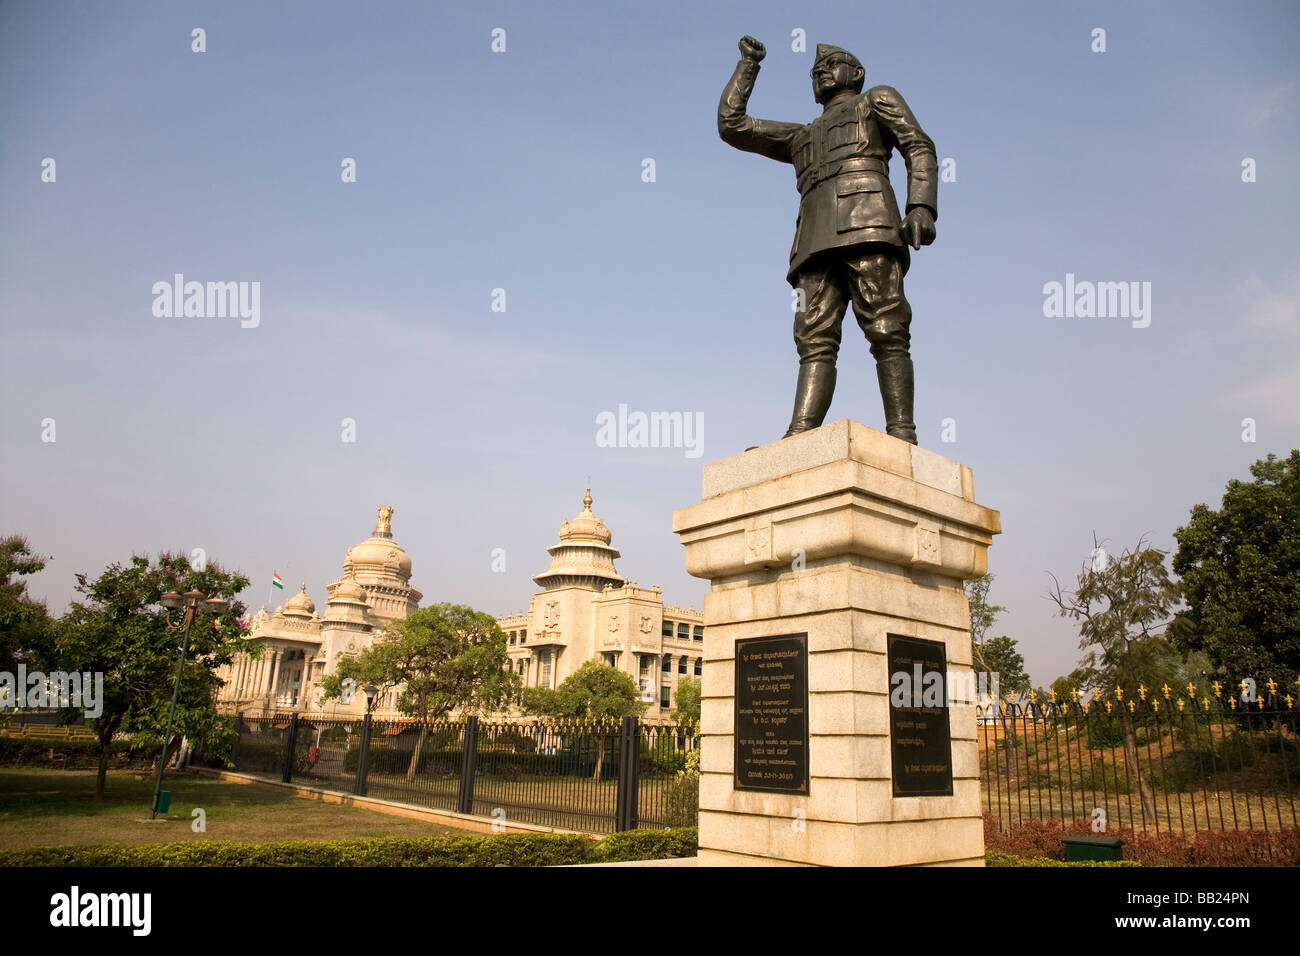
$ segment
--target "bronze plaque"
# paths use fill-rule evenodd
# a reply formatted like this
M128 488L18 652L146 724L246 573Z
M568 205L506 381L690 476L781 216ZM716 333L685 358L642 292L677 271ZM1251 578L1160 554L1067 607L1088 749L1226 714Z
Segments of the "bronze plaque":
M890 729L893 793L895 797L953 795L953 777L945 646L943 642L890 634L888 638L888 668L890 684Z
M740 790L808 794L809 779L807 633L736 640L735 648L734 788Z

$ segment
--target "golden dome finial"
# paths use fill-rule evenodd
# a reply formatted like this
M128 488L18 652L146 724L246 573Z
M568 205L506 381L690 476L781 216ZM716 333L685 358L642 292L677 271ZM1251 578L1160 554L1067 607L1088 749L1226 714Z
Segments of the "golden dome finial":
M378 509L378 520L375 529L375 534L391 534L390 520L394 512L394 508L387 506L380 506Z
M588 485L583 502L585 511L590 512L593 501L590 492L590 488Z

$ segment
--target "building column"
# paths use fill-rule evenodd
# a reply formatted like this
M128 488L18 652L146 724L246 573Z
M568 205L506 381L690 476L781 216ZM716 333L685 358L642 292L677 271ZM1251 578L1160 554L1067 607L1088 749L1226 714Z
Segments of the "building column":
M280 668L284 652L279 650L273 651L270 672L270 679L269 690L272 708L276 705L278 679L280 675Z

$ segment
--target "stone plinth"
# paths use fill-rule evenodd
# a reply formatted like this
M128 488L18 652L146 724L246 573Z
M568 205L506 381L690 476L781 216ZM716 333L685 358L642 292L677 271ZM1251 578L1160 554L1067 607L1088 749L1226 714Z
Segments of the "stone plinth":
M959 690L952 695L971 703L950 705L952 796L896 796L892 769L888 634L941 642L955 688L971 685L970 617L962 580L985 573L991 536L1001 531L998 512L976 505L970 468L847 419L705 466L702 502L674 513L674 531L682 537L688 572L712 582L706 598L699 828L701 865L884 865L984 863L974 697ZM807 634L807 793L740 791L733 785L737 639Z

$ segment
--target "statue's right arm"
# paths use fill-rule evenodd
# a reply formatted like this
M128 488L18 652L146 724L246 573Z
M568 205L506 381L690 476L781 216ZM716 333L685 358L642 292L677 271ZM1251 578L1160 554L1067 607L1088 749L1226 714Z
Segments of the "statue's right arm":
M736 148L757 153L778 161L791 162L791 140L802 128L800 124L759 120L747 114L746 109L759 69L759 62L746 57L741 59L723 91L718 108L718 130L723 141Z

